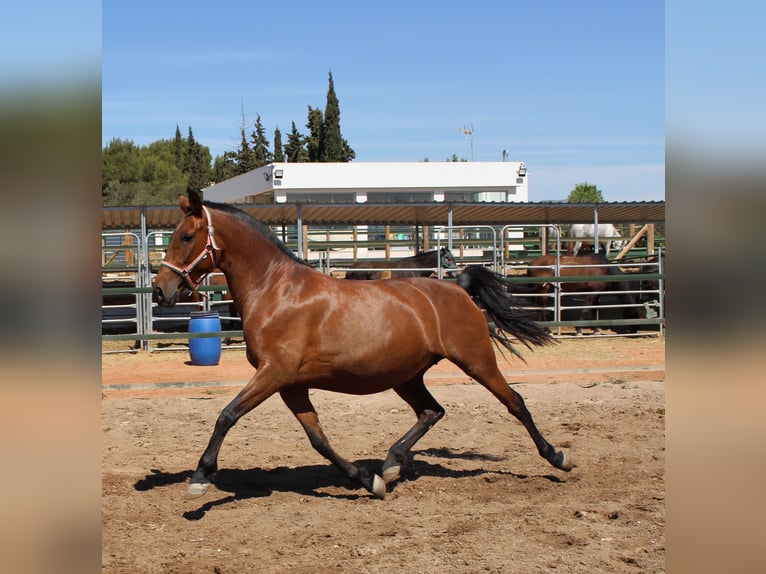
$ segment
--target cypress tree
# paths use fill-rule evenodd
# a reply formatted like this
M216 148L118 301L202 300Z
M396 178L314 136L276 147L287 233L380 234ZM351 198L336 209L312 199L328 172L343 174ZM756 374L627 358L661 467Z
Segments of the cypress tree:
M327 96L324 117L323 128L321 132L320 147L320 157L319 161L326 162L341 162L345 160L344 150L340 127L340 116L339 103L334 88L334 83L331 71L329 76Z
M323 116L321 110L308 106L308 120L306 126L309 130L309 135L306 140L306 146L308 162L320 162L320 143L322 138Z
M184 166L184 151L185 143L180 130L178 123L176 127L174 147L175 145L175 165L179 170L183 170Z
M282 139L281 132L277 126L274 133L274 143L273 162L284 162L284 153L282 143Z
M282 134L277 126L274 135L274 151L271 153L269 142L266 138L260 115L258 115L249 142L245 134L244 110L242 113L241 142L238 152L226 152L214 169L216 180L221 181L220 177L228 174L232 166L231 177L245 173L274 161L301 162L348 162L356 158L355 152L341 135L339 102L334 88L334 78L329 71L326 110L308 105L307 123L308 135L299 133L293 121L286 145L282 145Z

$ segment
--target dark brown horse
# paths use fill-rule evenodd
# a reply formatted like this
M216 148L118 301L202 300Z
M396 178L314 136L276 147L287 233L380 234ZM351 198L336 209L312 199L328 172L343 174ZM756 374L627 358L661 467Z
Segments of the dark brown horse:
M434 273L433 269L440 267L444 269L456 269L457 265L451 251L444 246L439 249L420 253L413 256L401 258L389 261L358 261L350 266L351 271L346 272L345 279L358 280L365 280L382 279L384 271L378 269L391 269L390 277L428 277Z
M583 308L581 315L582 320L594 319L596 306L601 296L612 292L624 307L623 317L634 319L639 317L636 306L636 299L632 293L629 278L617 266L611 265L609 260L601 254L588 253L577 256L560 256L559 263L558 277L583 278L573 281L560 283L561 294L574 293L581 294ZM532 260L527 271L529 277L553 278L557 275L555 267L557 260L556 255L550 254ZM535 289L538 293L549 294L555 289L552 281L535 285ZM581 327L576 327L577 334L581 334ZM610 279L600 279L610 275Z
M458 278L457 283L419 278L394 279L383 281L345 281L320 273L292 254L270 229L232 206L200 201L196 192L179 200L185 214L175 230L153 287L157 303L171 307L185 288L195 289L206 273L217 267L224 273L242 316L248 358L257 372L218 417L207 448L202 455L188 487L189 496L204 495L217 468L218 455L227 432L244 415L277 392L305 429L311 445L344 473L379 498L384 498L387 484L399 478L412 447L446 413L424 385L424 372L445 357L494 394L528 431L540 455L558 469L569 471L574 465L564 451L557 450L539 432L521 396L509 386L498 368L492 339L516 353L507 333L528 346L550 343L552 337L517 307L496 275L482 267L470 266ZM389 449L380 476L341 457L329 444L308 394L311 388L361 395L392 389L414 410L418 422ZM491 334L479 305L483 307L498 329Z

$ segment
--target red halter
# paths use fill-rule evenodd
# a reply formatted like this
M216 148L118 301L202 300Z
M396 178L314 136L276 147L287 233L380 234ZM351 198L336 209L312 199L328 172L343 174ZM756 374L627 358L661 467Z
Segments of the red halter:
M190 263L186 267L182 268L176 266L163 260L160 264L161 267L166 267L178 274L184 279L189 290L193 292L197 289L209 272L216 268L215 250L220 250L215 241L215 234L211 216L207 208L203 205L202 208L208 220L208 234L206 244L201 253ZM190 274L201 262L208 258L209 255L212 265L210 271L205 272L195 281L193 281Z

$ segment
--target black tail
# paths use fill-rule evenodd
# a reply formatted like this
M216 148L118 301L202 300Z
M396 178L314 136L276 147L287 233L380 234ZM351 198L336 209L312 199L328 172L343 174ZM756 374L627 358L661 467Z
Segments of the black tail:
M634 286L629 279L629 274L624 272L618 267L610 265L607 269L609 274L624 277L626 280L620 281L610 282L607 289L617 291L617 299L623 305L628 305L622 311L623 318L631 319L642 318L646 318L646 310L640 307L640 313L636 308L636 298L631 291L634 290ZM635 326L628 326L626 332L635 332L638 328Z
M502 276L480 265L469 265L457 276L457 284L467 291L479 307L485 311L490 322L495 324L496 330L490 324L489 335L519 358L523 358L512 345L507 333L514 336L527 347L531 349L531 345L541 346L555 342L551 334L532 319L532 313L521 306L506 289Z

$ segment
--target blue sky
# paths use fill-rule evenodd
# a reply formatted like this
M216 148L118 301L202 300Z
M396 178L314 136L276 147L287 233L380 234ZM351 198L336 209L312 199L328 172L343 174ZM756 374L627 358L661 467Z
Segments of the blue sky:
M337 1L325 3L295 1L281 5L234 0L221 4L194 1L138 2L105 2L102 7L102 145L114 138L129 139L140 145L173 137L177 124L185 135L190 125L197 140L217 155L237 148L243 108L249 134L258 113L271 140L278 125L285 141L293 121L304 134L308 106L324 108L330 70L340 104L342 133L361 161L442 161L454 154L471 160L471 146L462 129L473 127L473 161L501 161L504 148L510 160L524 160L530 172L530 201L564 199L576 183L587 181L598 186L607 201L664 200L665 194L664 152L665 10L663 1L619 2L612 0L491 1L460 4L428 1L375 3Z

